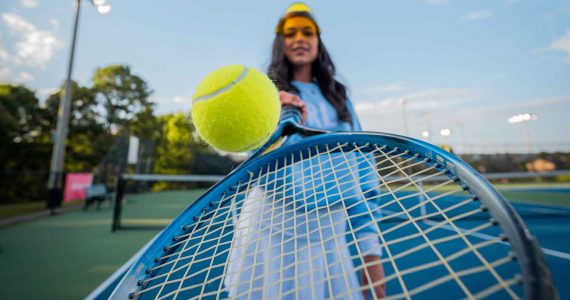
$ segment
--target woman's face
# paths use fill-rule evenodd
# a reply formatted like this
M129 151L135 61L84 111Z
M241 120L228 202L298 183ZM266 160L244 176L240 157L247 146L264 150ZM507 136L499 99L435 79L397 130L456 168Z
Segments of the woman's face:
M313 63L316 59L318 54L318 39L316 25L309 19L302 16L288 18L284 23L283 28L283 32L285 44L284 51L286 57L293 65L297 67Z

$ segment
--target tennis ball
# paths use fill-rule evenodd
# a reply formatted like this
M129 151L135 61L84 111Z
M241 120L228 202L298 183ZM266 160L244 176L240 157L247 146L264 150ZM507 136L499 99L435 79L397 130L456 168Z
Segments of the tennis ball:
M272 82L265 74L258 70L240 65L230 65L219 68L207 75L198 86L193 97L193 101L191 113L196 130L204 141L216 149L229 152L243 152L257 148L264 144L269 138L279 122L281 104L279 100L278 90Z

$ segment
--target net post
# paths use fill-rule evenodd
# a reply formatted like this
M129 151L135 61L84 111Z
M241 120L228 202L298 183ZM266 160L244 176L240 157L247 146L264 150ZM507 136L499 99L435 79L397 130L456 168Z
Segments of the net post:
M419 195L418 196L418 201L421 205L420 206L420 213L422 217L426 215L426 210L425 203L426 199L425 194L423 183L423 180L422 180L418 182Z
M115 197L114 201L115 201L113 218L112 227L112 232L113 232L121 228L122 202L126 186L127 181L123 177L121 173L118 178L117 183Z
M122 202L123 198L126 187L126 179L122 177L127 167L129 148L129 132L128 128L124 128L122 136L122 143L126 145L124 146L125 150L120 157L119 171L117 176L115 192L115 204L113 217L112 228L112 232L113 232L121 228L121 224Z

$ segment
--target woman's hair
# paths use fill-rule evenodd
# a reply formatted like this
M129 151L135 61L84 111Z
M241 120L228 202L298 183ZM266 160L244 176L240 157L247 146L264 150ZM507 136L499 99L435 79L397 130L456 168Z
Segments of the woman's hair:
M345 86L339 82L335 80L335 67L319 35L318 40L318 54L316 59L312 64L312 75L324 96L336 110L339 120L352 123L352 117L346 104L347 95ZM299 90L291 84L293 77L293 66L284 54L284 38L282 34L277 34L273 43L271 63L268 69L268 75L280 90L291 92L299 93Z

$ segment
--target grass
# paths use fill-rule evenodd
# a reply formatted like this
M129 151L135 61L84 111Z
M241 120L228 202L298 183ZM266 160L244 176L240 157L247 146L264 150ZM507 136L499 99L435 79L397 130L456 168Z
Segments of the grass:
M0 205L0 220L16 216L28 214L46 210L46 206L45 202L30 202L26 203L22 203L8 204ZM63 204L64 208L80 206L83 205L83 201L75 201L73 202L67 202Z
M31 202L29 203L7 204L0 206L0 219L8 218L10 217L27 214L43 210L45 209L45 203L41 202Z

